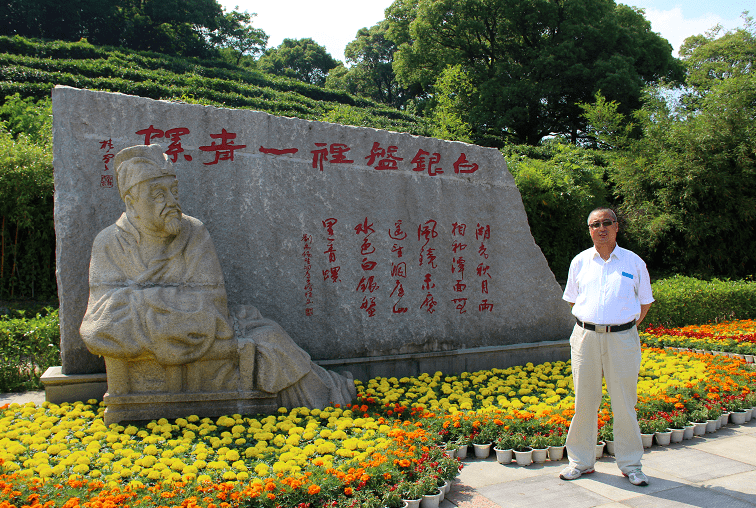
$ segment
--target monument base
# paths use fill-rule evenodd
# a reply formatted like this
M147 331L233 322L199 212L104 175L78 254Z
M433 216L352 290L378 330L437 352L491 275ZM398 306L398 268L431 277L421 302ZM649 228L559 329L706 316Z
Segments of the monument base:
M570 347L569 340L516 344L503 346L491 346L431 352L329 360L313 360L316 364L336 372L350 371L356 380L366 381L376 377L393 377L414 376L419 374L440 371L447 375L452 375L464 372L472 372L494 368L504 368L525 364L529 362L536 364L547 362L566 361L570 359Z
M275 394L256 391L251 392L232 391L228 392L194 393L110 395L106 393L104 397L106 408L104 420L106 425L123 421L150 420L164 418L172 419L194 415L202 417L213 417L236 414L249 415L274 413L278 408Z
M53 366L48 368L41 377L41 381L45 389L45 395L46 401L57 404L68 402L86 401L91 399L95 399L101 401L107 390L107 379L105 373L85 374L76 374L70 375L62 374L62 366Z

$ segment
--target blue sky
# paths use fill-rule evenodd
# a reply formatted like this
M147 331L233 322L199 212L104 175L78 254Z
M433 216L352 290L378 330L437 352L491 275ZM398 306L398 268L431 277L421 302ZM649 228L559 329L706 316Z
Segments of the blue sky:
M384 11L394 0L370 0L359 2L352 0L322 0L318 2L311 0L220 0L221 5L231 11L237 4L240 10L258 14L253 20L253 26L263 29L270 37L268 47L276 47L286 38L311 38L325 47L333 57L343 61L344 47L355 38L356 33L360 28L372 26L384 18ZM629 0L623 3L645 9L647 18L652 24L653 31L659 33L672 44L675 54L686 37L703 33L719 23L727 30L742 26L741 11L748 10L756 18L756 5L750 6L753 0L685 0Z

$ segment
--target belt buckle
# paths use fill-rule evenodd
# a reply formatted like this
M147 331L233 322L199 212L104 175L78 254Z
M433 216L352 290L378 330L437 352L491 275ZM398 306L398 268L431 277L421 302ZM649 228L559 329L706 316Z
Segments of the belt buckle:
M595 325L595 332L601 333L605 333L607 332L609 327L606 325Z

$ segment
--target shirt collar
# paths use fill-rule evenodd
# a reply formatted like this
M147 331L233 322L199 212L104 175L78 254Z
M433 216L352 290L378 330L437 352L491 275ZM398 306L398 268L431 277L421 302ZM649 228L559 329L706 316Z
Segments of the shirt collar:
M622 255L621 251L623 250L618 246L620 245L615 244L615 247L611 254L609 260L613 258L618 259L616 260L621 260ZM592 258L594 259L597 257L603 260L597 250L594 245L594 247L592 247Z

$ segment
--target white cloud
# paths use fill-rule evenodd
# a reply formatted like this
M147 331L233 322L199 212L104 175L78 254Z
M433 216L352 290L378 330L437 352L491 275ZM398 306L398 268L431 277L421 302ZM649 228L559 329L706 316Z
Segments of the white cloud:
M673 53L676 57L681 45L687 37L700 34L704 34L716 25L721 24L727 31L743 25L741 18L725 19L716 14L710 13L694 18L685 18L680 6L669 10L662 10L651 8L645 10L646 18L652 23L652 30L668 40L673 47Z

